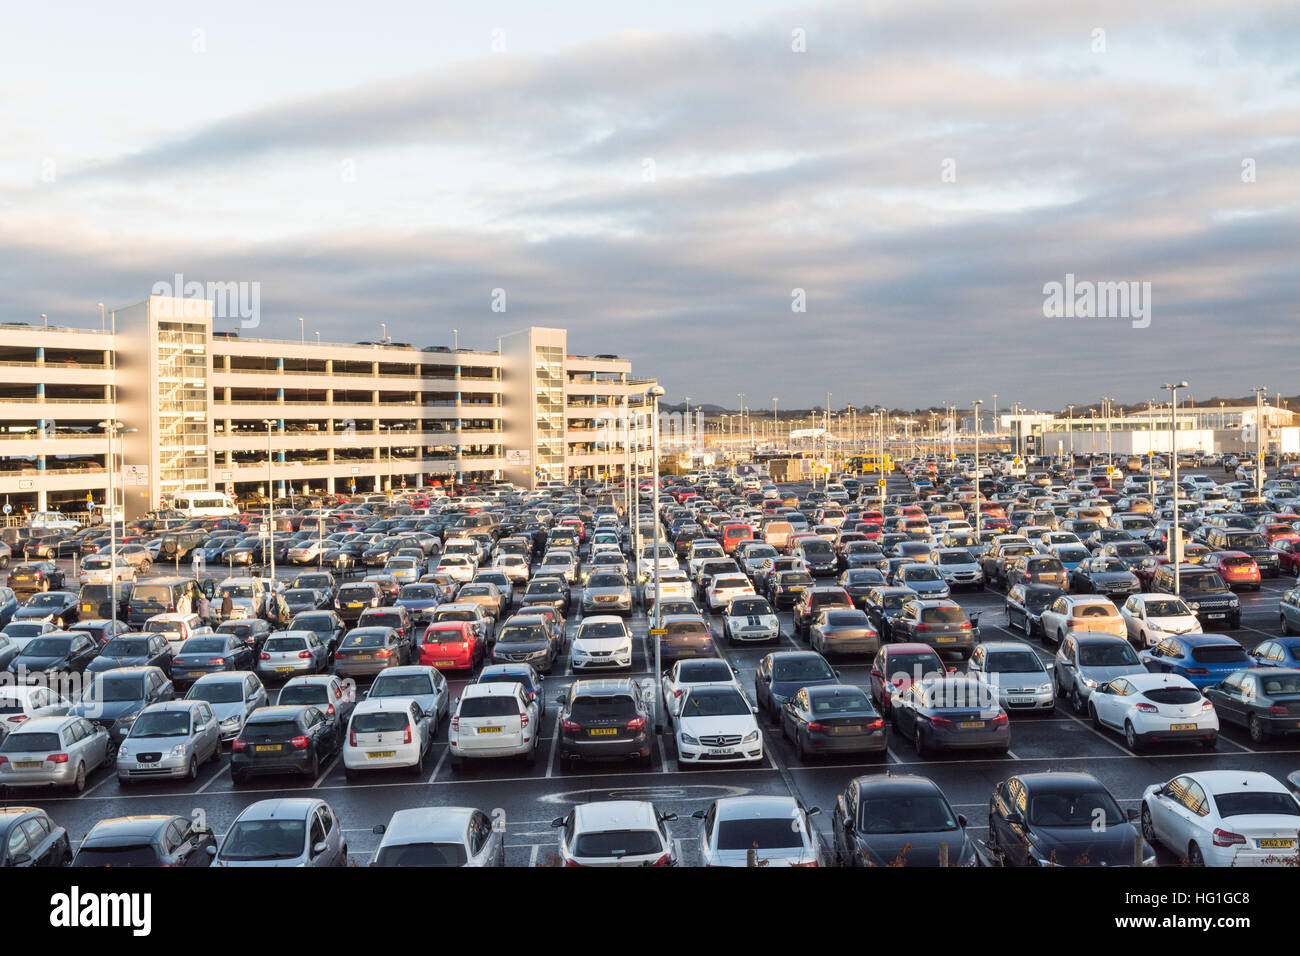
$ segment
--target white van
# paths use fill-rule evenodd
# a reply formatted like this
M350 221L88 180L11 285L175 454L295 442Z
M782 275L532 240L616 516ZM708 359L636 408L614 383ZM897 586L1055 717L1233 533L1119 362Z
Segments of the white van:
M183 513L188 517L233 517L239 514L231 498L223 492L206 491L202 492L179 492L172 496L172 508Z

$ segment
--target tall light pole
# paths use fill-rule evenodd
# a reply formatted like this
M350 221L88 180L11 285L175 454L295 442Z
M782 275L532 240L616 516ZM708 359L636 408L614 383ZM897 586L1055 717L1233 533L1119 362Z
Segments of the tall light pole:
M1074 452L1072 436L1072 424L1074 404L1068 404L1067 437L1067 442L1070 466L1072 472L1074 463Z
M980 495L980 456L979 447L980 423L979 408L983 404L982 400L973 400L972 405L974 416L974 426L975 430L974 445L975 471L975 500L976 532L978 540L982 530L982 513Z
M649 389L648 393L653 400L652 431L653 467L653 557L651 566L654 579L654 607L652 628L654 640L654 658L655 662L654 679L656 690L655 717L656 733L662 733L663 695L662 691L661 642L662 619L660 593L659 544L660 532L659 453L658 402L666 390L656 384Z
M778 442L779 428L778 407L779 397L773 397L773 441L776 446Z
M1252 389L1256 396L1257 413L1256 418L1256 462L1255 475L1256 497L1260 497L1262 493L1262 487L1264 468L1264 444L1263 396L1266 392L1266 386L1257 386Z
M304 318L300 316L298 320L300 327L300 344L305 344L305 331Z
M272 451L272 429L279 423L273 419L263 419L263 423L267 429L268 447L267 516L270 577L274 589L275 571L274 521L273 507L275 494L273 482L272 467L273 458Z
M1170 559L1174 566L1175 586L1175 593L1181 595L1181 586L1180 567L1182 555L1181 536L1179 521L1178 481L1178 460L1176 444L1177 436L1177 389L1189 387L1186 380L1171 384L1167 383L1161 387L1171 392L1171 468L1173 503L1173 519L1170 542Z
M97 305L101 313L101 331L106 331L106 325L105 306L103 302L98 302Z
M99 422L99 426L105 429L107 441L107 486L106 509L110 526L110 554L111 604L113 620L118 620L118 584L116 558L116 498L114 482L114 473L116 469L116 461L114 447L114 439L116 435L133 433L138 430L134 428L126 429L122 422L113 419Z

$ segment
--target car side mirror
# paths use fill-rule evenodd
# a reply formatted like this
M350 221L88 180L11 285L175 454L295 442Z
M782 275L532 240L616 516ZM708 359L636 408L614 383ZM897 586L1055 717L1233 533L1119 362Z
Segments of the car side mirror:
M1126 811L1126 817L1130 822L1134 822L1140 820L1140 810L1137 808L1131 808Z
M751 712L756 716L759 712L758 707L756 706L751 706Z
M966 828L968 824L968 818L963 814L958 814L957 819L958 825L962 828Z
M693 812L691 816L696 819L704 819L706 815L706 811L702 809Z
M371 832L376 835L383 835L386 831L386 825L382 824L377 825L373 826Z
M210 845L206 847L206 852L209 857L215 857L217 853L217 849L215 845Z
M551 821L550 826L553 828L560 828L564 826L565 822L563 817L556 817Z
M315 844L312 849L313 856L318 855L325 852L327 848L327 844L324 840Z

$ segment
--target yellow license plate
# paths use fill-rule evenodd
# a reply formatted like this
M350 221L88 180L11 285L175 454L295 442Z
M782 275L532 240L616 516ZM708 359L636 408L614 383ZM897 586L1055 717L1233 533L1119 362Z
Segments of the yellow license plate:
M83 604L79 606L82 613L88 614L92 613L93 609L92 605L88 604Z
M455 662L452 660L440 660L434 662L434 666L439 667L446 667L453 666Z
M1172 731L1183 731L1196 730L1198 725L1194 724L1172 724L1169 729Z
M1291 839L1259 839L1257 842L1259 848L1270 849L1290 849L1295 845L1295 841Z
M395 751L378 751L374 752L367 752L367 757L379 759L386 758L391 758L395 757Z
M590 736L611 736L617 734L617 728L592 728L588 730Z
M482 734L501 733L504 729L500 726L491 726L487 727L482 727L478 728L477 733Z
M188 677L200 677L204 676L204 672L200 671L192 671L188 673Z
M43 765L43 761L15 761L14 766L19 769L34 769L39 768Z
M833 729L836 734L858 733L863 729L861 725L855 725L843 725L835 726Z
M957 638L949 636L950 637L945 637L941 636L936 638L937 643L947 643L956 642Z
M371 654L356 654L352 656L352 659L357 660L371 660Z
M275 670L278 673L282 673L291 672L295 669L292 667L276 667Z
M276 752L282 750L282 745L276 744L271 745L255 745L255 750L258 752Z
M965 729L972 729L983 728L985 725L985 721L966 721L959 723L959 727Z

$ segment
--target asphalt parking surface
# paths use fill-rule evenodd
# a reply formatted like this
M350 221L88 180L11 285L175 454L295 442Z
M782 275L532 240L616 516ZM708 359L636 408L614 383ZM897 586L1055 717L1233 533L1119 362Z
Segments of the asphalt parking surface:
M447 721L441 723L426 774L420 780L399 772L382 772L350 784L337 757L324 767L318 779L260 777L237 789L230 778L228 749L220 761L203 768L196 782L149 782L122 788L110 767L97 770L81 795L28 790L3 796L3 803L40 805L78 841L100 819L136 813L202 814L207 825L222 834L242 809L257 799L314 792L330 803L343 823L351 861L364 865L380 839L371 830L401 808L424 805L471 806L505 812L507 865L552 865L558 836L549 823L576 803L607 799L644 799L679 815L669 826L683 865L697 864L697 822L690 815L717 797L748 794L796 794L806 806L824 810L811 819L825 839L836 797L853 776L887 773L920 773L938 783L978 840L986 834L988 798L996 784L1013 773L1052 770L1089 772L1103 782L1126 809L1137 806L1144 788L1185 771L1236 768L1264 771L1281 780L1300 766L1300 736L1252 746L1244 729L1225 725L1215 751L1169 747L1134 754L1116 734L1097 730L1061 705L1047 715L1013 715L1010 753L963 753L917 758L909 741L891 732L887 762L881 764L823 757L803 764L776 728L760 716L766 753L760 765L679 769L671 732L665 726L649 769L611 763L562 773L556 755L557 727L555 697L576 679L565 653L545 682L546 709L542 723L543 743L536 761L470 761L464 770L453 774L447 760ZM1277 601L1292 579L1265 580L1259 592L1241 594L1242 626L1228 633L1248 649L1278 633ZM727 647L715 618L718 650L740 675L746 692L754 702L753 673L762 656L772 650L807 647L792 636L789 612L781 614L783 636L779 645ZM983 640L1024 637L1006 628L1002 592L991 589L953 594L966 611L979 614ZM647 618L639 610L629 621L636 637L633 668L619 674L653 682L653 658L646 651ZM867 687L870 662L861 657L831 660L846 682ZM569 635L577 633L580 590L575 588ZM453 700L470 675L449 673ZM1031 642L1044 661L1050 661L1055 648ZM903 478L892 478L890 492L907 490ZM290 579L299 569L279 569L278 578ZM1179 862L1162 849L1161 863Z

